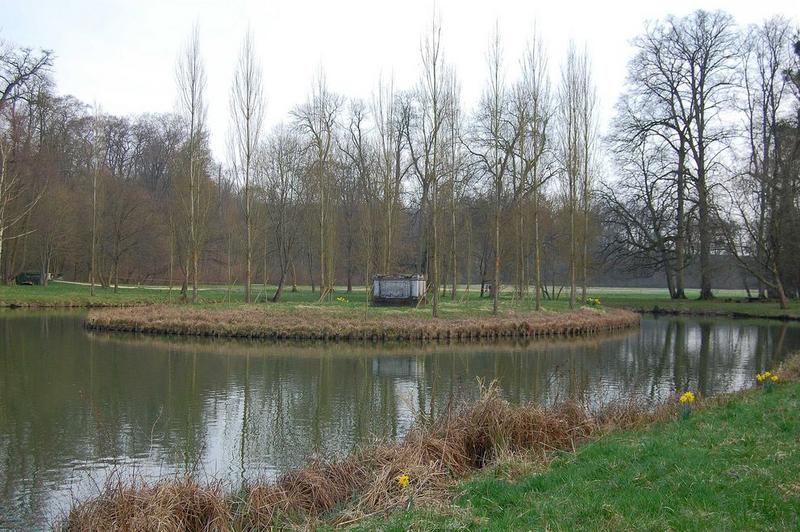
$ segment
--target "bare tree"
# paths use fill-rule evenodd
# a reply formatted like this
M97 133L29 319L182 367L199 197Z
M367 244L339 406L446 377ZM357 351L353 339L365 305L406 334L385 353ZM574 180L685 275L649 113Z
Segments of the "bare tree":
M27 86L46 77L52 64L52 54L49 50L35 51L29 48L19 48L6 41L0 39L0 111L24 95Z
M621 264L634 272L664 272L668 289L673 298L676 294L677 247L675 241L679 192L680 182L675 179L672 144L655 131L642 131L630 138L627 133L624 114L616 120L609 141L617 176L616 182L603 185L599 193L605 240L602 250L612 264Z
M420 240L421 256L418 260L418 266L423 264L429 275L427 291L431 296L433 317L439 317L439 215L438 195L440 178L443 172L443 149L442 130L445 123L448 97L447 86L443 79L446 74L441 43L441 26L436 16L431 21L430 33L424 37L421 45L422 77L417 93L418 110L414 128L408 127L407 134L414 170L421 189L420 209L422 238ZM428 228L426 216L428 208L430 202L430 224L432 237L430 245L426 236Z
M253 199L252 177L256 154L260 139L264 111L262 77L262 69L256 55L253 36L248 28L243 42L234 76L230 97L231 127L230 147L233 170L243 185L243 196L246 233L245 268L245 302L251 303L252 263L252 234L253 228L252 203Z
M519 125L512 115L509 96L504 80L502 52L498 25L496 27L490 42L487 58L489 74L487 87L482 98L479 113L474 125L475 131L470 150L478 160L490 183L493 191L494 251L494 266L492 292L493 302L493 314L497 315L500 287L501 246L500 217L504 190L508 171L513 159L515 147L520 133Z
M409 125L410 113L410 105L407 99L400 98L395 92L392 82L386 84L380 79L377 90L373 99L372 110L378 137L378 163L377 168L381 184L382 239L383 243L381 265L382 271L387 274L391 271L393 264L392 260L395 237L395 227L399 207L403 181L412 165L407 156L407 137L406 132Z
M385 175L383 180L378 179L378 159L376 147L372 141L369 134L368 111L366 106L361 100L355 99L350 102L348 111L349 119L341 141L338 146L345 158L346 164L352 168L354 180L353 187L356 191L355 203L360 206L360 244L363 250L363 277L368 301L370 296L370 282L373 259L374 238L373 221L377 216L375 212L376 200L379 196L379 190L382 180L385 187ZM348 277L348 290L351 290L352 283Z
M631 259L633 264L651 264L653 258L658 257L655 262L663 262L671 298L685 299L684 275L689 259L688 247L689 235L689 138L692 121L686 118L690 106L685 101L683 83L688 77L686 64L673 56L670 50L671 35L659 23L647 27L645 33L634 40L637 52L628 65L628 88L617 103L617 113L612 124L612 149L620 156L615 159L624 166L620 169L630 179L617 192L624 194L627 187L650 189L654 182L641 182L647 174L640 169L650 166L654 147L658 152L658 158L670 165L664 179L674 180L675 208L668 211L675 216L674 223L658 222L660 235L654 241L654 248L640 240L636 231L615 231L629 222L651 225L661 212L647 205L649 194L635 194L630 198L638 198L646 202L641 205L628 205L626 212L652 212L653 216L633 220L623 215L612 219L610 226L615 233L607 249L620 254L613 259ZM610 206L611 212L617 209L618 201L612 200ZM627 157L638 153L640 157ZM604 200L611 199L604 193ZM668 249L674 246L674 253Z
M731 212L726 217L732 221L723 232L728 250L744 268L759 280L759 297L765 297L763 286L771 288L779 299L781 308L788 309L788 299L784 288L782 266L786 249L784 236L790 229L793 189L781 167L784 158L780 123L791 115L785 101L788 91L786 71L790 63L791 26L786 19L776 17L759 26L750 27L743 39L741 60L742 84L745 97L745 137L748 149L742 151L748 154L746 169L735 182L730 199Z
M458 264L457 245L458 229L457 225L459 206L470 183L470 175L468 161L465 156L462 138L462 117L460 85L454 71L451 71L448 82L450 86L448 92L450 96L446 122L447 187L450 198L450 230L451 236L449 261L451 281L451 301L456 300L458 280Z
M280 272L276 290L271 299L274 303L281 299L287 276L292 263L298 229L299 199L302 187L300 176L303 166L301 143L295 132L281 125L274 129L259 153L262 167L261 173L264 202L267 206L267 215L273 232Z
M712 190L715 172L724 170L719 155L725 149L730 132L723 122L724 113L729 107L735 65L736 37L731 16L722 12L708 12L700 10L683 18L668 18L666 23L653 29L656 40L664 43L661 61L668 61L672 66L669 70L678 76L676 86L677 121L685 136L683 140L692 168L688 174L695 190L698 216L699 250L701 282L700 299L713 298L712 287L711 248L714 228Z
M635 41L625 89L618 103L607 145L614 171L603 185L590 64L586 50L572 45L562 64L561 83L550 85L546 52L535 31L520 63L506 71L497 27L491 37L486 88L472 115L463 112L459 85L452 67L446 64L439 20L428 21L420 42L419 81L406 92L381 78L369 104L333 95L321 73L313 82L307 102L292 111L293 128L262 134L263 82L250 33L245 37L230 88L229 168L223 173L211 157L205 117L205 77L196 27L176 62L179 115L93 116L90 107L74 98L52 95L46 75L49 56L0 47L0 268L5 282L24 268L52 269L103 287L133 279L183 278L182 299L197 299L201 279L243 281L246 301L258 301L252 286L271 272L279 285L271 299L280 300L287 282L321 286L321 301L330 298L337 275L346 275L347 285L368 284L372 272L412 268L428 277L426 297L435 317L443 312L441 297L462 295L458 287L480 274L482 287L491 290L493 312L499 312L503 283L516 285L511 300L557 298L569 291L573 308L586 298L588 285L603 258L632 272L664 275L672 298L685 298L684 273L699 265L703 297L712 297L713 264L739 260L738 269L759 280L759 295L786 301L800 292L800 244L798 99L798 52L792 53L794 27L777 18L747 32L746 39L726 14L700 11L647 24ZM19 65L39 70L26 78Z
M188 130L187 146L188 170L188 184L183 202L187 215L189 239L185 261L185 281L182 290L184 299L186 299L189 281L192 285L192 303L197 301L198 265L202 238L199 224L201 213L201 185L203 161L201 152L207 109L205 100L206 77L204 64L199 50L199 28L195 25L192 30L187 45L177 61L176 78L178 89L179 109Z
M298 128L304 133L306 141L306 149L310 151L311 159L310 170L316 181L315 185L318 205L318 221L320 244L320 301L326 300L332 293L334 282L333 256L334 236L334 206L335 182L332 166L334 136L337 116L342 104L342 98L328 90L325 74L321 69L314 82L312 92L308 102L293 110L292 114Z
M92 122L91 137L89 141L90 149L91 172L92 210L91 240L90 249L90 268L89 272L90 292L91 297L95 295L95 285L97 274L97 251L99 234L98 233L98 196L105 159L103 151L103 131L99 107L95 106L95 110Z
M8 110L16 101L23 97L30 87L45 79L52 64L52 56L50 51L35 52L28 48L18 48L7 42L0 40L0 263L2 263L4 241L15 236L8 236L8 231L31 211L40 196L36 194L31 201L22 209L20 214L11 215L9 207L12 201L21 195L22 184L16 174L9 169L10 149L7 136Z
M565 185L566 208L568 209L570 242L569 258L570 308L574 308L576 304L577 235L576 226L576 218L578 206L578 189L582 168L582 160L583 153L581 143L582 139L581 112L583 106L582 79L582 66L583 58L578 54L574 42L571 42L563 65L559 97L559 115L561 154L561 161Z
M119 289L120 270L123 260L139 247L148 230L154 227L151 220L157 217L151 210L152 200L144 190L125 180L115 176L113 186L106 187L106 191L103 211L105 219L101 229L105 236L102 246L109 260L106 285L113 285L115 294Z
M583 243L581 265L582 265L581 300L586 303L589 256L589 230L590 204L592 192L595 157L597 129L597 117L596 112L597 94L592 75L591 63L588 53L588 48L585 48L580 67L580 82L581 104L579 116L581 135L580 140L582 151L581 195L583 222Z
M517 92L517 115L519 122L520 135L518 149L521 162L521 188L531 191L533 212L535 308L541 310L541 254L540 215L543 187L553 175L552 152L550 135L551 121L554 111L552 103L552 91L548 71L547 55L541 37L534 32L522 60L522 77Z

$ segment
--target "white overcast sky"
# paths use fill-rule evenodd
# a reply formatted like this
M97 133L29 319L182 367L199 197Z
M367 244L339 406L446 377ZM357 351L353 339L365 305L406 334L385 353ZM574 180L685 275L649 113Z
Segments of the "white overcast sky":
M429 0L198 0L0 0L0 37L24 46L48 48L56 54L54 73L59 94L71 94L89 104L97 102L106 113L121 114L173 111L176 100L174 65L194 23L198 24L208 80L208 121L215 157L225 158L230 81L245 29L251 26L264 69L268 125L287 120L289 109L305 100L314 75L322 64L331 89L348 96L370 98L380 76L394 76L396 88L412 87L420 72L419 42L435 9L441 17L445 59L456 67L466 108L473 107L485 82L487 41L496 21L500 27L509 80L516 75L518 60L535 23L546 44L554 77L570 39L590 50L601 106L601 128L607 122L624 81L626 64L632 53L629 40L642 31L645 22L672 14L681 16L698 8L727 10L740 25L760 22L775 14L782 14L797 22L800 17L800 3L796 0L697 1L673 0L668 2L640 1L501 0L489 1Z

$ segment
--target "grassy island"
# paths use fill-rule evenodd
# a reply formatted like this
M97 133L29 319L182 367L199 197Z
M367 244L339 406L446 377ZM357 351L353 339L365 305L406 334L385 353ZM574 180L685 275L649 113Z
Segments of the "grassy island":
M187 306L153 306L135 309L121 308L91 310L85 322L89 329L162 334L274 339L349 340L470 340L504 338L539 338L561 336L583 336L629 328L639 324L639 315L620 309L583 309L574 311L527 313L508 311L497 316L455 313L440 319L432 319L428 311L409 309L383 309L365 313L357 309L310 305L274 306L250 306L198 308Z

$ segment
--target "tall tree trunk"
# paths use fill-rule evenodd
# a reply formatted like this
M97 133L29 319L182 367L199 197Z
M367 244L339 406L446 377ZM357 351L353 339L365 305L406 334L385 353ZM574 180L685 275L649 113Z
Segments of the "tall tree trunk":
M779 300L781 310L787 310L789 307L789 303L784 288L783 283L780 278L777 274L777 272L774 272L776 280L776 289Z
M96 169L93 176L92 189L92 218L90 260L90 296L94 297L95 293L96 261L97 226L97 173Z
M246 236L246 260L245 283L245 302L249 304L251 301L252 263L252 227L249 183L249 170L248 168L245 185L245 214Z
M674 273L667 259L664 257L664 270L668 291L672 299L676 299L676 292L674 280Z
M172 224L172 218L170 214L170 256L169 260L168 283L168 300L171 304L172 300L173 277L174 261L174 250L175 246L174 239L174 228Z
M570 235L569 273L570 287L570 294L569 305L572 310L576 305L576 260L577 256L576 249L576 230L575 226L576 188L576 176L569 176L569 213Z
M587 298L588 266L589 252L588 254L589 231L589 202L590 198L589 189L588 166L585 161L584 174L583 209L583 228L582 271L581 301L585 303Z
M5 217L7 200L5 186L6 188L7 156L5 146L0 138L0 265L4 266L3 258L3 248L5 228L6 221ZM8 282L5 280L10 277L10 272L3 271L4 282Z
M314 293L315 291L315 285L313 273L313 267L312 254L310 251L307 254L308 268L309 275L309 279L311 286L311 292Z
M320 222L319 226L320 236L320 302L324 299L326 295L326 253L326 241L325 234L326 224L325 199L326 193L324 179L324 174L320 166L320 175L319 179L320 185ZM312 292L313 290L313 281L312 283Z
M277 287L275 293L271 299L272 302L278 302L282 297L286 273L284 268L281 268L281 272Z
M227 259L227 277L226 298L226 302L231 302L232 282L232 236L230 232L228 234Z
M457 293L457 257L456 250L457 240L456 213L455 190L455 180L453 179L451 198L451 253L450 257L451 267L451 300L455 301Z
M535 310L541 310L541 288L542 284L541 275L541 248L539 224L539 198L540 192L538 183L536 183L533 188L534 226L535 269ZM534 179L539 179L535 175Z
M677 185L677 219L675 249L675 262L676 260L675 274L674 299L685 299L684 281L685 263L685 174L686 149L685 144L681 139L678 154Z
M191 268L190 264L191 258L191 253L188 249L186 250L185 261L184 274L182 282L181 293L181 297L184 303L188 301L188 289L190 282L190 276Z
M471 279L471 274L472 268L471 264L472 256L472 230L471 232L472 222L470 216L467 214L466 219L467 245L467 249L465 262L466 278L465 297L469 298Z
M119 258L115 258L113 269L114 279L114 294L118 293L119 283Z
M430 200L429 185L423 183L420 205L420 213L419 236L417 254L417 273L421 273L428 274L428 262L427 257L429 250L428 236L430 229L428 212ZM429 275L428 283L432 282Z
M438 184L434 181L432 193L432 211L431 215L432 221L433 243L432 256L432 299L432 314L434 318L438 317L439 313L438 305L439 301L438 285L439 281L438 256L438 251L437 208Z
M495 176L495 196L494 223L495 227L494 272L494 276L492 289L493 301L492 311L495 316L498 312L498 300L500 288L500 207L501 185Z
M698 192L698 203L700 242L700 261L701 277L700 300L707 300L713 298L711 283L711 259L710 255L711 243L711 237L710 218L708 194L705 181L705 176L702 176L699 181Z
M195 195L194 156L194 115L192 118L192 128L190 134L190 168L189 172L190 176L189 190L190 210L189 222L190 230L189 249L187 254L186 273L186 277L187 291L190 278L192 285L192 302L196 302L196 264L195 257L196 242L195 199Z

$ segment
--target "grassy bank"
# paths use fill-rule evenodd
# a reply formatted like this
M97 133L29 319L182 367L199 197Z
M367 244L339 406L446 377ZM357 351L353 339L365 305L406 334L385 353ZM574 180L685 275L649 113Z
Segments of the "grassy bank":
M198 529L231 530L297 526L320 527L351 525L364 529L439 529L443 528L510 529L632 528L727 529L797 528L800 504L798 436L800 432L800 385L796 382L779 383L769 394L758 389L699 402L688 419L681 419L675 399L652 413L618 405L594 416L572 403L544 409L533 405L510 406L491 390L478 403L447 416L434 425L419 425L401 443L378 445L336 462L315 461L272 482L254 483L235 493L226 493L219 484L201 484L190 478L168 479L153 485L117 481L108 483L99 495L75 505L60 526L67 530L144 529L175 530ZM799 376L800 360L795 357L781 373L786 378Z
M362 528L390 530L460 528L502 530L525 529L681 530L698 529L731 530L798 529L800 525L800 454L797 447L800 436L800 382L779 384L770 394L758 389L713 401L686 420L676 419L657 423L635 430L614 432L579 448L576 452L559 454L547 468L520 475L508 475L503 467L494 467L458 484L454 490L455 505L444 510L419 509L391 514L389 520L370 520L358 525Z
M110 481L99 495L74 506L62 524L65 530L151 529L166 530L256 530L315 525L347 524L371 514L404 508L413 497L415 504L441 504L449 500L454 481L489 464L501 456L524 455L534 460L541 460L553 450L567 450L619 423L641 418L642 413L626 410L624 415L593 417L574 403L545 409L534 405L512 406L498 397L496 390L490 389L478 403L453 413L432 426L420 425L409 433L401 443L377 445L338 461L313 461L301 469L289 472L274 482L256 482L235 493L225 493L219 484L201 484L190 478L167 479L154 485L132 482ZM402 486L398 480L404 474L410 479L407 486Z
M598 288L592 292L600 298L604 305L619 308L624 308L639 312L662 314L696 315L741 318L740 317L795 320L800 320L800 301L791 300L788 309L782 309L776 300L749 300L744 290L716 290L714 299L705 301L698 300L699 290L687 290L687 299L671 300L667 291L662 289Z
M577 311L526 313L506 311L495 317L490 315L476 316L467 312L446 314L446 319L430 319L430 313L420 309L384 308L377 312L362 312L346 305L341 307L308 305L278 306L239 305L235 307L152 306L144 308L120 308L91 310L86 320L86 328L98 330L177 335L275 339L340 340L474 340L504 338L538 338L591 335L634 327L640 322L638 314L619 309L582 309Z

